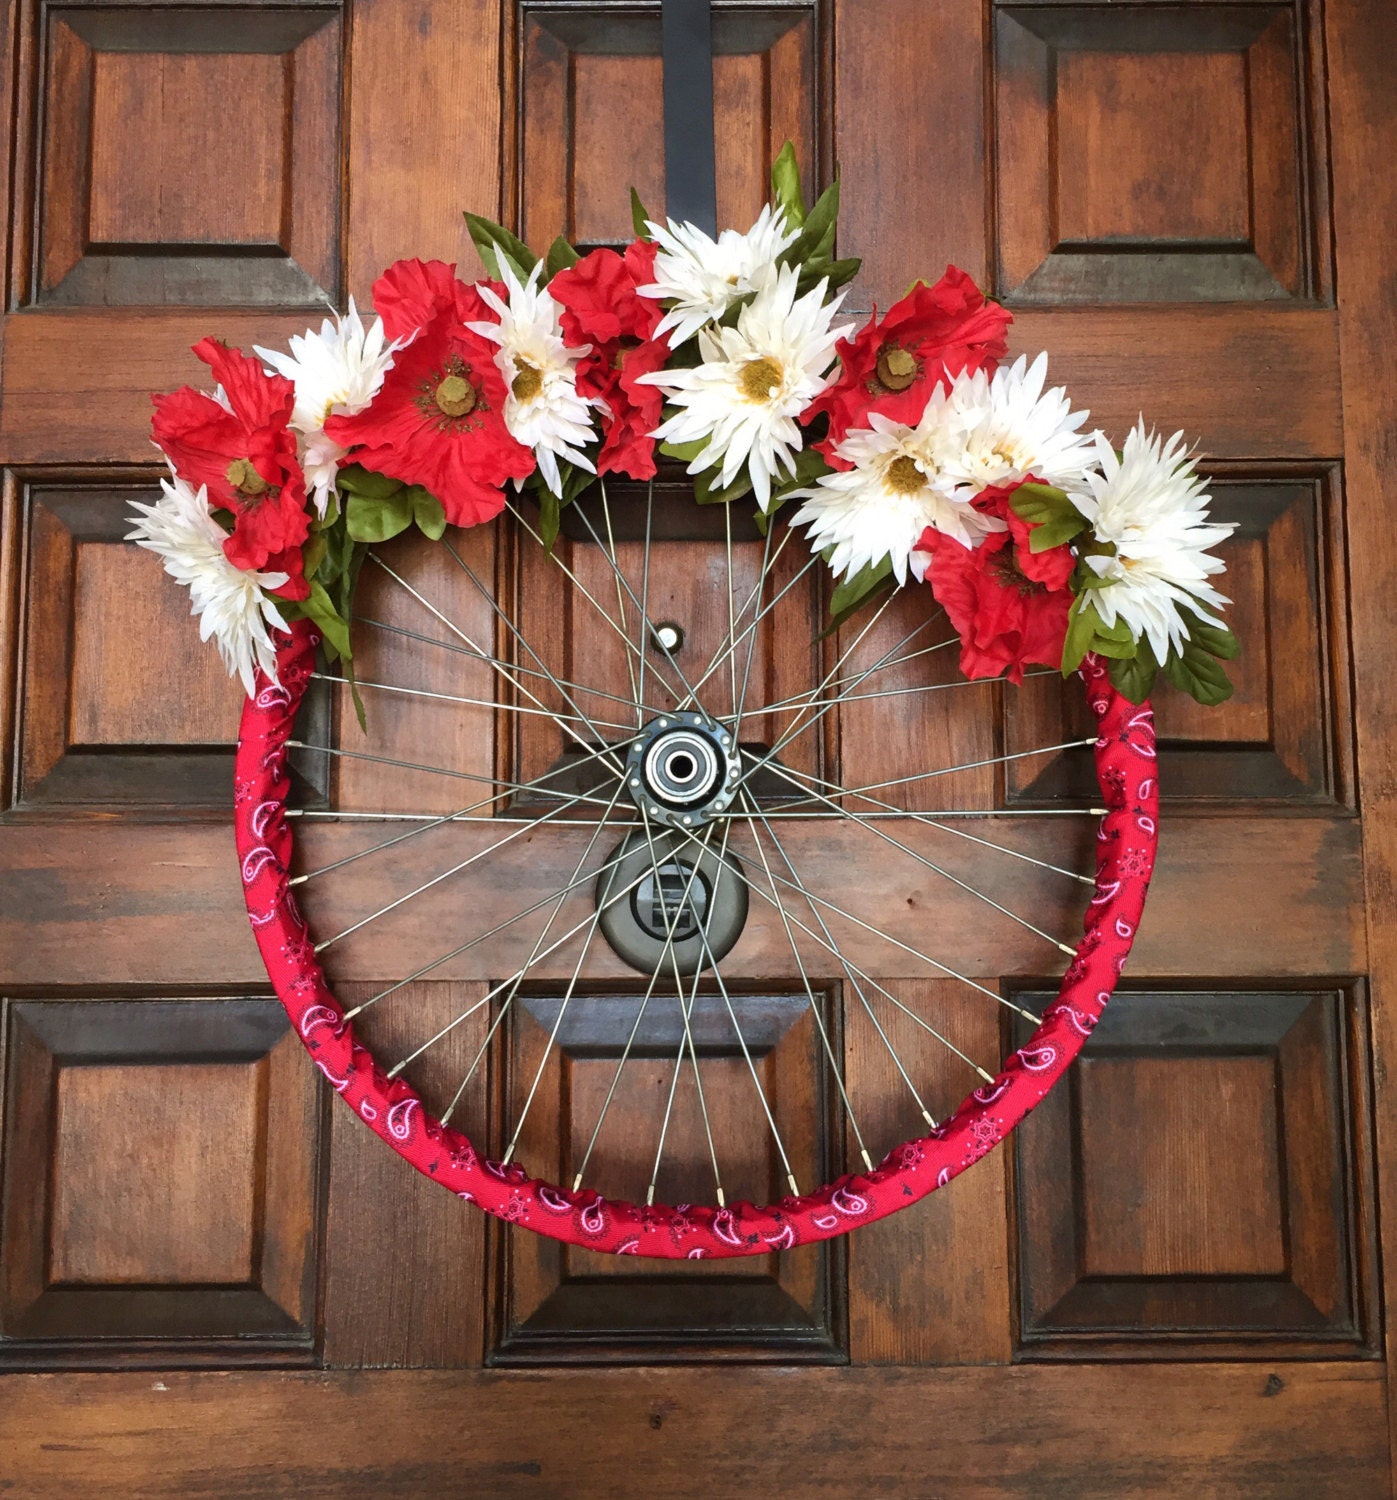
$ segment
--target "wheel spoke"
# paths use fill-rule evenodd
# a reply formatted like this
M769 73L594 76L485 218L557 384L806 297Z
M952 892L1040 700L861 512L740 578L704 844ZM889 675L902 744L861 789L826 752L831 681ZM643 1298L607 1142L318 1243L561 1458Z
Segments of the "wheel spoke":
M895 653L904 645L931 625L939 616L939 612L917 626L891 647L869 667L860 669L846 677L839 678L827 685L839 690L850 684L856 685L878 672L892 668L959 644L959 636L953 636L902 657L896 657ZM773 712L791 707L810 704L814 696L823 690L823 684L819 688L791 695L783 699L751 709L752 716ZM849 701L848 695L840 692L841 701Z
M909 811L861 793L862 798L887 814L939 830L943 832L1092 887L1096 884L1094 878L939 822L941 814ZM829 796L824 801L833 807L833 799L850 794L836 783L799 769L779 766L775 772L794 785L807 783L827 789ZM860 824L867 823L868 815L843 808L842 815Z
M787 914L779 898L775 880L761 842L756 836L755 823L749 817L749 825L760 861L771 887L777 910L808 1000L812 1019L817 1029L835 1082L866 1168L871 1172L874 1166L848 1094L841 1064L836 1060L826 1027ZM755 805L744 791L743 798L750 808Z
M617 854L594 871L577 876L557 891L551 893L472 938L432 960L385 989L368 998L345 1015L349 1019L491 938L518 922L534 914L575 890L596 880L603 874L620 864L623 856ZM583 918L550 948L538 954L537 958L546 957L584 926L587 918ZM648 876L643 872L616 894L618 899L636 889ZM597 827L608 826L620 829L636 826L633 819L631 823L600 823Z
M957 980L1001 1006L1037 1024L1041 1024L1041 1017L945 964L914 948L828 899L796 884L785 877L774 875L776 881L837 915L949 977ZM790 920L810 936L816 936L793 915ZM772 898L758 887L749 886L749 890L755 891L770 902ZM686 830L676 830L683 832L685 837L692 840L695 836ZM864 978L875 984L862 970L855 970Z
M673 913L667 919L663 947L639 1007L573 1182L573 1191L579 1190L607 1114L666 959L670 961L673 970L677 999L683 1012L683 987L674 946L674 935L699 875L699 863L696 859ZM653 872L663 908L668 913L668 902L660 882L660 862L643 808L642 817ZM705 850L712 836L711 832L702 840ZM715 1175L721 1193L715 1153L714 1157ZM725 850L727 839L726 831L722 842Z
M838 960L851 986L878 1034L928 1126L934 1130L938 1122L929 1110L863 990L849 963L837 946L819 909L806 891L787 850L753 799L745 799L761 821L794 882L805 895L806 904L823 935L826 945ZM755 843L760 844L760 837L754 823L748 822Z
M466 1079L467 1083L480 1057L503 1017L520 984L530 968L542 956L540 949L564 903L571 885L582 879L581 872L600 835L601 829L600 824L589 840L575 867L569 886L547 899L555 902L554 909L536 941L529 957L516 973L492 989L482 1000L475 1003L415 1051L388 1070L388 1078L394 1077L425 1051L446 1035L507 986L513 984L508 1000L492 1025ZM590 919L585 919L545 951L550 953L567 940ZM459 1089L451 1106L452 1110L462 1091ZM622 788L618 787L613 803L619 798ZM584 942L583 955L585 956L586 946Z
M653 625L623 573L613 564L613 572L618 585L631 599L637 609L641 611L638 627L644 642L652 639L655 634ZM679 663L667 649L664 654L686 694L683 703L697 702L695 691ZM577 509L577 515L597 546L604 552L598 535L584 509ZM628 636L622 633L624 639L630 644Z
M356 678L353 685L358 688L376 690L520 714L544 717L554 720L570 717L553 711L524 705L483 699ZM606 728L630 734L632 725L601 719L583 718L579 712L575 719L593 729ZM348 680L336 674L312 672L311 679L344 685Z
M481 784L503 787L512 792L526 793L537 790L537 782L524 783L502 780L496 777L414 762L336 747L313 745L289 738L285 743L287 748L302 749L338 757L386 765L398 768L438 775L450 779L462 779ZM584 794L576 794L571 801L593 805L606 805L605 798ZM610 755L614 747L607 745L595 757L607 761L609 771L615 767ZM352 816L352 814L328 813L330 817ZM392 815L375 813L370 816L381 817Z
M494 656L486 655L468 648L456 642L448 641L403 627L355 615L355 625L364 625L439 648L503 670L547 682L555 682L575 693L580 692L625 706L629 710L635 707L635 699L590 686L585 687L567 679Z
M426 815L426 820L419 826L334 861L330 864L291 878L287 884L293 886L301 884L349 864L361 858L399 844L446 823L465 821L488 823L504 823L512 820L491 817L471 818L472 813L515 794L510 791L505 791L469 804L453 813L437 816ZM552 777L576 768L576 763L544 774L534 785L538 785ZM598 751L586 756L586 760L598 759L602 752ZM528 819L522 821L531 823L538 820Z
M556 550L547 548L538 532L514 505L507 502L507 507L518 523L526 529L544 549L552 561L591 604L601 618L623 643L628 651L644 661L646 652L635 644L617 622L580 580L575 573L557 554ZM656 671L655 675L664 689L677 699L679 695ZM648 624L643 612L640 627L643 633ZM585 514L579 510L578 514L586 521Z
M419 592L404 580L373 551L367 555L382 568L450 630L477 654L485 655L475 641ZM567 720L548 710L546 704L506 668L494 668L516 691L520 692L538 707L548 712L565 734L587 748L591 748L590 744ZM467 572L471 571L458 556L448 541L446 547ZM585 722L587 717L581 714L574 703L572 707ZM619 762L612 762L619 775L621 771ZM546 672L546 665L540 660L538 664ZM565 699L568 695L559 687ZM597 733L596 739L603 738Z
M616 591L619 617L623 632L629 637L630 632L626 608L620 585L620 570L605 479L599 479L610 561L616 577ZM634 653L627 652L625 657L628 676L636 707L637 729L643 724L643 700L638 681Z
M860 669L849 678L836 677L836 673L867 632L868 625L849 647L842 652L835 666L822 682L813 688L755 708L751 711L753 715L766 714L794 707L804 708L814 706L820 694L830 687L840 688L844 683L852 681L856 684L886 665L896 664L889 661L898 651L930 626L938 616L934 615L915 626L889 648L868 668ZM926 650L935 651L956 643L959 637L953 637ZM890 594L880 608L879 613L890 604L895 596Z
M492 844L393 900L335 935L316 944L313 951L318 955L331 946L402 906L406 903L487 857L525 834L562 814L571 804L565 803L556 809L552 809L531 824L522 825ZM594 842L604 824L599 823L592 837ZM610 806L614 806L622 788L618 788Z
M1097 740L1094 736L991 757L873 783L843 789L843 795L863 797L866 793L929 779L961 771L1008 763L1014 761L1075 748L1096 746Z
M939 875L1068 955L1073 956L1076 950L1057 939L1027 919L1021 916L875 825L867 824L868 831L908 856L927 869ZM815 788L803 788L809 795L837 810L838 804ZM798 782L779 765L774 768L776 774L798 786Z
M586 715L572 695L503 610L472 568L463 559L448 540L445 545L449 553L470 580L492 611L534 661L548 681L577 716L594 728L598 722ZM632 730L630 724L617 726L629 734ZM586 688L578 688L578 693L586 693Z

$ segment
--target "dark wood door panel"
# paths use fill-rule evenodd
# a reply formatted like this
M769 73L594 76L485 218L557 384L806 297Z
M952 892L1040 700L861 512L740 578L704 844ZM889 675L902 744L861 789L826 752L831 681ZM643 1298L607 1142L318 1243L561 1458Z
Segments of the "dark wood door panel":
M197 938L200 970L209 983L259 983L263 978L245 916L228 829L215 825L89 822L68 825L25 821L0 826L0 855L11 875L0 895L0 948L12 986L188 982L190 942ZM1358 825L1350 820L1228 818L1174 819L1131 973L1158 978L1215 974L1282 977L1362 974L1366 964ZM940 897L944 960L984 975L1040 973L1053 962L1042 941L1009 926L989 953L980 935L981 907L965 894ZM506 916L537 899L549 874L570 874L586 835L559 833L557 845L539 835L532 848L507 867L509 886L495 896ZM423 960L445 950L440 933L409 912L382 948L367 928L354 967L364 977L402 977L394 946ZM850 848L816 826L806 864L815 876L828 867L836 890L851 852L861 859L867 835L845 831ZM766 962L790 962L785 935L754 900L750 943L758 975ZM886 927L915 944L924 922L907 903L911 891L902 872L883 872L884 888L869 883L873 897L893 893L902 911ZM313 857L321 864L364 845L364 833L339 828L317 830ZM343 914L353 921L382 905L386 876L365 881ZM442 897L455 931L467 910L449 893ZM442 830L453 849L464 850L470 834L458 827ZM464 957L442 977L489 977L489 971L467 970ZM1041 824L1024 829L1017 846L1033 849ZM598 959L597 975L627 973L610 959ZM437 875L450 862L433 860L430 870L408 863L403 869ZM96 893L103 899L102 920L94 924L88 907ZM1027 881L1014 888L1032 906L1037 887ZM872 950L877 940L850 927L854 941ZM875 962L888 971L889 948L882 944ZM908 972L914 962L904 957L892 964L894 972ZM931 840L934 830L921 830L906 841ZM469 925L478 931L479 906L469 910ZM1177 935L1186 930L1191 941L1181 949Z
M1051 351L1053 380L1068 383L1075 405L1091 409L1093 422L1122 435L1145 409L1162 430L1185 429L1208 455L1221 458L1334 459L1344 451L1337 388L1337 316L1327 309L1209 307L1018 311L1010 334L1011 352ZM277 345L306 327L307 315L233 311L159 313L115 312L24 313L7 319L0 397L0 461L12 464L149 462L149 393L187 382L200 385L208 373L187 350L213 326L230 345ZM1305 383L1293 379L1297 368L1310 372Z
M366 1373L349 1380L288 1376L71 1377L63 1382L23 1377L9 1382L0 1415L0 1447L26 1479L26 1500L64 1500L87 1494L157 1500L301 1497L305 1500L403 1500L420 1495L630 1497L771 1490L814 1497L951 1495L983 1500L1062 1495L1078 1500L1173 1500L1183 1492L1217 1500L1380 1500L1389 1493L1382 1368L1338 1364L1196 1364L1171 1366L927 1370L690 1370Z
M233 998L41 1000L9 1003L5 1011L3 1192L0 1196L0 1367L160 1364L307 1363L316 1338L319 1097L308 1062L274 1000Z

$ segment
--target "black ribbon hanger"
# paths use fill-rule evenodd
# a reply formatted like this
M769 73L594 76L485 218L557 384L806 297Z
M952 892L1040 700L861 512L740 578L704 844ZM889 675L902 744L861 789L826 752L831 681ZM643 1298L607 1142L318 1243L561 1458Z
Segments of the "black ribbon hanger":
M711 235L716 235L716 186L712 22L710 0L661 0L666 213L673 220L690 222Z

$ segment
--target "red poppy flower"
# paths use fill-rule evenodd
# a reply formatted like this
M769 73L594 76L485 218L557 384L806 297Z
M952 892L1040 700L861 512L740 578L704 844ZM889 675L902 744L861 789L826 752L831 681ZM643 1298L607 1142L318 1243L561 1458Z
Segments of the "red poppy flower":
M851 428L866 427L870 411L915 427L937 382L962 372L994 367L1007 351L1005 332L1013 317L1004 308L987 301L971 278L953 266L933 287L919 282L908 295L892 306L881 322L876 313L851 341L842 339L836 347L840 362L839 378L811 404L804 421L824 412L829 418L829 433L820 447L835 464L834 447Z
M552 279L548 291L563 308L561 319L565 340L572 348L591 343L591 352L579 363L577 381L579 393L606 402L606 413L601 416L602 443L597 462L598 474L621 473L636 479L649 479L656 471L652 433L662 418L663 394L655 387L635 383L640 375L661 370L670 352L666 341L653 336L664 311L657 300L639 296L636 289L653 281L656 245L636 240L621 254L606 248L594 250Z
M508 434L503 413L508 388L495 362L495 345L463 327L463 319L494 319L475 289L455 280L453 268L438 262L403 261L390 268L374 287L375 310L389 308L399 337L415 329L417 335L396 356L377 395L367 408L353 416L333 415L325 422L326 435L350 451L346 460L407 483L424 486L442 502L448 521L457 526L473 525L492 518L504 507L503 485L511 479L526 479L534 470L533 453Z
M304 481L289 420L294 404L294 386L287 378L267 372L259 361L208 337L194 346L194 353L211 367L224 396L222 401L186 386L168 395L155 395L154 439L182 478L194 487L206 486L211 507L232 512L235 527L224 548L229 560L240 569L289 573L289 582L276 592L293 599L307 596L301 549L309 530Z
M1069 546L1064 544L1035 553L1031 547L1031 536L1037 525L1019 516L1012 506L1011 497L1019 487L1017 483L1006 487L988 487L971 501L975 509L1005 520L1014 543L1014 564L1026 579L1042 584L1050 590L1066 588L1076 564L1076 559Z
M960 667L971 680L1007 674L1010 681L1021 684L1026 664L1060 665L1073 596L1069 587L1051 588L1024 575L1018 564L1019 554L1010 532L991 533L973 550L944 533L927 528L916 548L932 556L926 578L961 638Z
M372 288L372 299L375 311L381 317L388 339L407 339L445 309L454 310L458 321L493 320L495 316L479 296L475 287L457 279L455 264L406 258L394 263L383 272ZM503 285L486 282L502 295Z

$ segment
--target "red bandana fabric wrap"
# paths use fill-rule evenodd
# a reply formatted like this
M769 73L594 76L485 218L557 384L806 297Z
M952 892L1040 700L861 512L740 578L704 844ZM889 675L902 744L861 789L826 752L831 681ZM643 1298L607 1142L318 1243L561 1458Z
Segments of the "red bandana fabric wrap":
M1098 734L1094 758L1106 811L1098 832L1098 873L1083 935L1059 992L1031 1039L1009 1057L997 1079L974 1090L951 1116L927 1136L896 1147L872 1173L845 1176L817 1193L762 1208L742 1201L727 1207L645 1207L533 1180L517 1162L504 1167L481 1156L467 1137L432 1118L415 1090L401 1077L391 1080L355 1036L326 980L288 885L293 843L285 809L289 786L285 745L313 664L317 633L307 622L296 622L278 644L279 687L262 680L243 714L235 774L235 830L248 911L267 972L301 1040L344 1104L417 1169L489 1212L560 1240L603 1252L690 1259L755 1255L824 1239L885 1216L942 1186L996 1146L1057 1081L1089 1036L1121 973L1140 919L1156 850L1158 799L1152 710L1129 702L1112 688L1104 663L1090 656L1081 671Z

